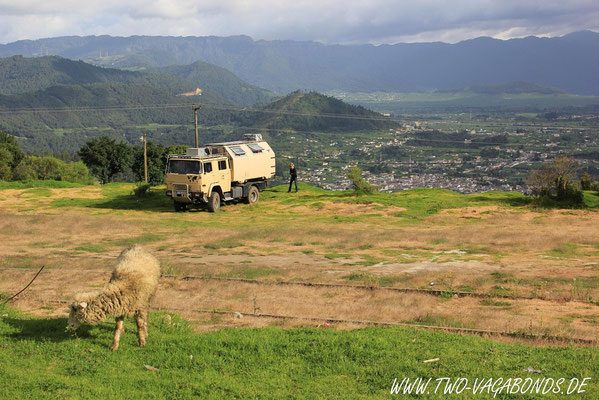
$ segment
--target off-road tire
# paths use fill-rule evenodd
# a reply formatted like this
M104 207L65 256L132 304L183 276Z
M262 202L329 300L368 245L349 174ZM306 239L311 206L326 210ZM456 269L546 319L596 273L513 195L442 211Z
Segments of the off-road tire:
M255 186L251 186L248 191L248 194L244 201L248 204L251 204L256 203L259 199L259 191L257 187Z
M175 212L183 212L187 210L187 204L174 201L174 206Z
M221 200L220 195L217 191L213 191L209 198L208 204L207 204L209 212L217 212L220 208L221 204Z

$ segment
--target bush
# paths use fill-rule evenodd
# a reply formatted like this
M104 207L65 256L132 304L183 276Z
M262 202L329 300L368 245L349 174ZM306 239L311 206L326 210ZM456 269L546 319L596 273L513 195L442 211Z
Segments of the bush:
M362 170L357 167L352 167L347 175L351 182L354 189L357 194L369 194L374 193L379 191L378 187L367 182L362 176Z
M150 194L150 188L151 188L150 184L145 183L141 183L136 186L133 190L133 192L134 196L139 198L146 197Z
M13 177L17 180L52 180L73 182L76 183L89 184L93 182L89 174L87 167L81 162L77 162L67 163L54 157L48 156L30 156L21 160L15 169Z
M551 197L554 193L558 201L573 205L583 203L583 196L581 191L573 182L579 168L579 163L570 156L558 156L549 163L544 164L540 169L532 170L528 178L528 182L534 194L539 197Z
M585 173L587 172L583 173L580 181L580 185L582 190L591 190L593 183L591 176L587 173Z
M12 179L13 174L11 166L12 160L13 162L13 157L9 150L4 148L0 148L0 180L8 181Z

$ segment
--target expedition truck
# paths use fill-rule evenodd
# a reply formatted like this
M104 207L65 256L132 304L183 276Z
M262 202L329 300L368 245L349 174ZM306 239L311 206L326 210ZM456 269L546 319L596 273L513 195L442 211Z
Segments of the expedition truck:
M275 153L259 134L245 134L241 141L207 144L203 147L197 148L188 148L185 153L169 155L167 159L166 176L167 196L173 198L175 211L184 211L189 207L207 205L209 211L214 212L220 208L221 202L237 199L243 199L249 204L257 202L259 198L259 192L267 187L269 179L275 175Z

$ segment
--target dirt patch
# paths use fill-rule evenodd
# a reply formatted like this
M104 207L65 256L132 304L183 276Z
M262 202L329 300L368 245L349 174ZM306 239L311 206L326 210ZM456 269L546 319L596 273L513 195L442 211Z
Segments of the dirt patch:
M85 199L99 199L103 198L102 191L100 187L86 187L85 189L77 188L51 189L50 190L52 193L52 198L62 198Z
M435 272L442 271L447 272L466 273L492 271L496 270L496 266L482 262L476 261L460 261L438 262L430 262L401 263L379 264L363 268L365 270L372 273L383 274L405 273L416 274L422 272Z

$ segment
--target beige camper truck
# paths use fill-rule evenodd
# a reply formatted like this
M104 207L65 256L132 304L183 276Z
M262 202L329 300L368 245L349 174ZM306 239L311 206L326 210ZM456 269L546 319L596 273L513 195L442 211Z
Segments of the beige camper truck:
M207 205L209 211L214 212L218 210L222 202L237 199L243 199L249 204L257 202L259 198L259 192L267 187L269 179L273 177L275 172L275 153L259 134L246 134L241 141L208 144L200 148L188 148L184 154L169 155L167 160L166 175L167 195L173 199L175 211L184 211L189 207Z

